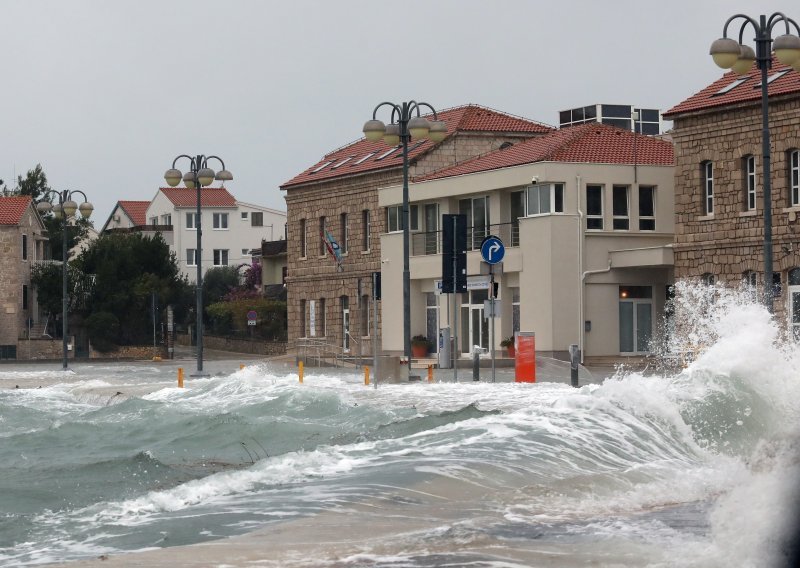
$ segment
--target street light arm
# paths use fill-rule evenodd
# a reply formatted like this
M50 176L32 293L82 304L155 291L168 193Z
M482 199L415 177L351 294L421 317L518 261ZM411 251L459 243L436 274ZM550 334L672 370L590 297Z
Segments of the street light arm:
M400 108L396 104L389 102L383 102L378 104L373 111L373 120L375 120L377 115L377 111L384 106L388 106L392 108L392 119L394 118L394 114L396 111L400 115Z
M739 34L739 43L742 43L744 29L745 29L748 23L752 25L758 36L759 30L759 25L757 21L748 16L744 14L737 14L730 17L726 22L723 29L723 37L726 38L728 37L728 26L734 21L738 19L742 19L747 20L742 23Z
M785 32L788 36L790 34L790 30L789 23L793 24L796 30L798 30L798 34L800 34L800 29L796 23L781 12L776 12L771 15L768 21L767 27L770 33L775 26L782 22L785 24Z
M191 162L191 167L193 168L195 164L195 159L191 156L183 154L178 156L173 160L172 167L174 169L178 160L181 158L186 158L190 160Z
M421 116L419 111L420 107L426 107L430 110L433 115L434 120L438 120L437 112L431 105L425 102L421 102L417 103L412 101L413 106L413 110L417 110L417 116Z
M78 193L82 195L84 200L84 202L88 202L88 199L86 195L83 191L79 190L65 190L66 196L70 197L74 194Z
M223 160L219 157L215 155L210 155L212 156L204 157L203 163L203 167L207 167L207 161L211 159L215 159L220 162L222 166L222 170L226 170L226 168Z

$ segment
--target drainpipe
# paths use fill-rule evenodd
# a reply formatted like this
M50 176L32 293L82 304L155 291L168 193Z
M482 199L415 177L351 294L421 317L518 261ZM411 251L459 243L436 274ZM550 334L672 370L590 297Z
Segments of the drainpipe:
M583 361L583 336L584 330L583 315L584 305L583 278L582 274L583 270L584 228L584 214L581 208L581 197L582 193L581 186L581 176L576 174L577 200L578 240L578 246L579 260L578 264L579 288L578 338L579 350L581 354L581 364Z
M581 295L580 310L582 319L580 333L580 343L579 347L581 354L581 365L584 361L583 347L585 331L583 321L584 297L584 290L585 280L588 275L591 275L609 272L612 268L612 262L609 258L607 268L594 270L583 271L581 277Z

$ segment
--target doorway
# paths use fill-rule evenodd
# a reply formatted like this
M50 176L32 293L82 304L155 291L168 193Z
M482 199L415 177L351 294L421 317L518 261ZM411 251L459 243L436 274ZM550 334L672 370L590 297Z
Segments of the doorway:
M484 316L484 300L488 300L488 290L484 289L482 290L471 290L466 295L467 303L461 305L461 355L467 354L471 355L475 346L488 350L489 344L489 325L488 321Z
M619 286L619 349L621 355L640 355L650 353L650 341L652 337L653 323L653 312L652 287L646 286Z
M348 296L341 296L342 316L343 341L342 346L344 352L350 352L350 319L349 300Z

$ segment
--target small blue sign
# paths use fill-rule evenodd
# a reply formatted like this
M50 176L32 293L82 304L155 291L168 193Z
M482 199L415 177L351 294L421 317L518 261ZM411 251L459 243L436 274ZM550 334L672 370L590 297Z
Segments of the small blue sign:
M505 252L505 248L500 238L491 234L483 240L481 247L481 256L486 263L493 265L501 262L504 257Z

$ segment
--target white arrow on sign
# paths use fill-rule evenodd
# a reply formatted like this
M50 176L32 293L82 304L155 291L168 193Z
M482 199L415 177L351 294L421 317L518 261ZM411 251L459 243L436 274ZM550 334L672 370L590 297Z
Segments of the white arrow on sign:
M492 261L493 253L494 253L500 250L501 246L497 241L493 241L488 250L489 252L488 256L490 261L491 259Z

